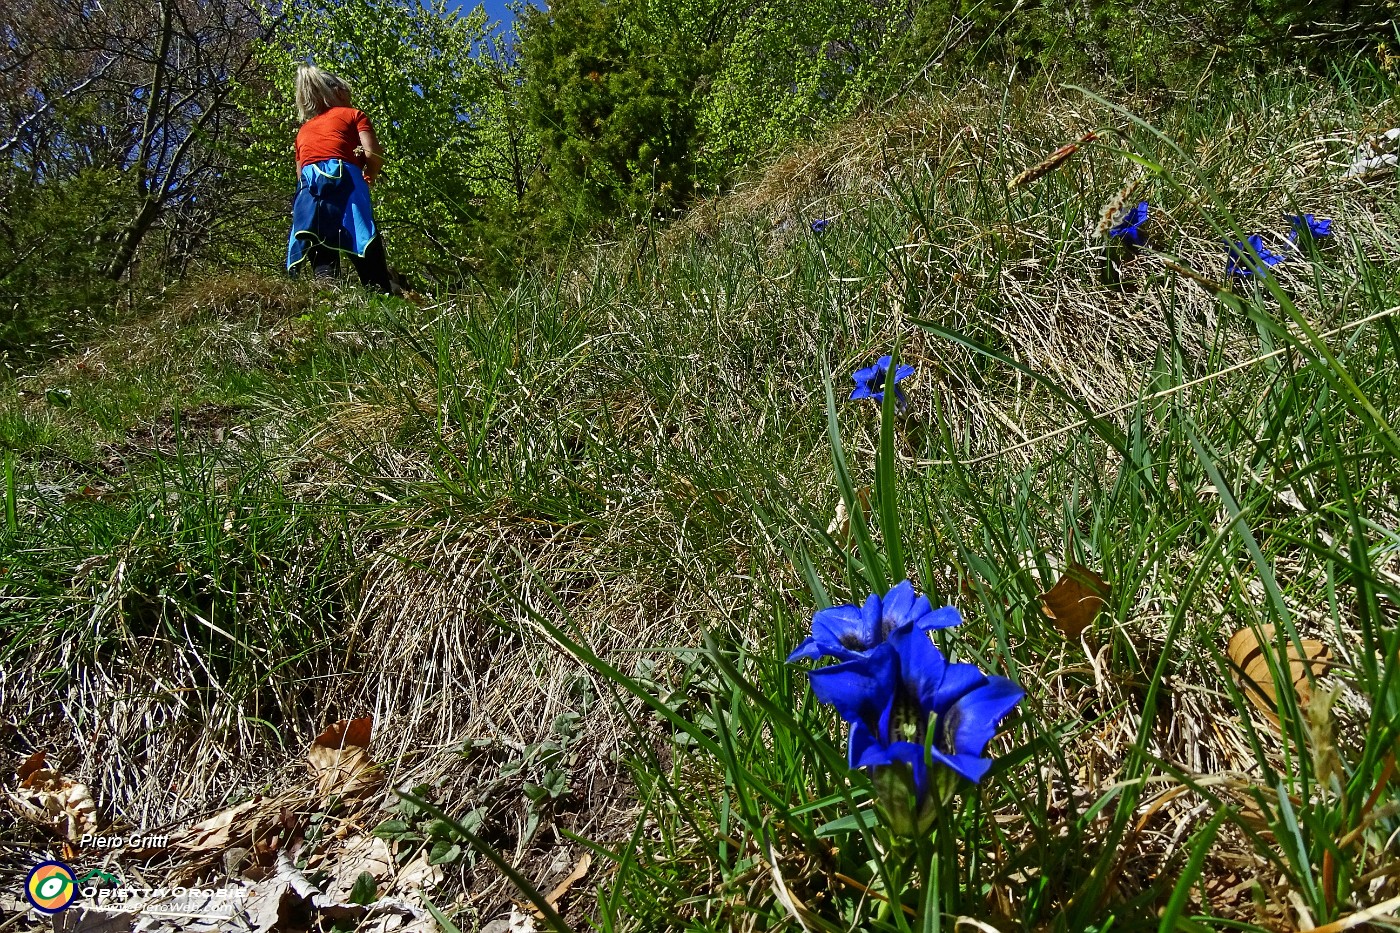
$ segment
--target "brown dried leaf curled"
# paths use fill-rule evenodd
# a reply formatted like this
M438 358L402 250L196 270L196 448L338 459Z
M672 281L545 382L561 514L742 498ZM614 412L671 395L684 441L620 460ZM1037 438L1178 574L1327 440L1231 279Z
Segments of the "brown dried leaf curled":
M17 770L19 789L8 795L15 811L37 825L51 829L63 836L70 843L78 843L84 835L95 834L98 827L98 817L96 804L87 785L71 779L55 768L49 766L45 752L37 752L20 764Z
M359 835L348 841L341 851L333 869L332 877L325 887L325 895L334 902L348 902L361 874L368 873L377 884L390 880L394 876L395 860L388 843L381 838L368 835Z
M270 804L266 801L249 800L222 811L202 821L189 826L172 838L171 843L174 847L193 852L221 852L233 843L244 841L257 834L256 829L260 824L265 824L275 811L275 800Z
M307 755L308 765L320 795L326 797L333 795L343 797L359 795L371 790L379 784L381 777L369 757L368 751L373 725L373 717L364 717L352 720L341 720L328 727L314 739Z
M1263 626L1258 633L1247 627L1232 634L1227 647L1227 653L1232 665L1235 682L1251 703L1268 717L1275 725L1279 725L1277 686L1271 673L1266 652L1274 653L1275 630L1273 626ZM1290 641L1287 646L1288 676L1299 708L1307 708L1311 695L1310 673L1313 679L1325 672L1331 662L1328 648L1321 641L1304 639L1302 643L1303 655L1298 654L1298 646Z
M574 884L586 876L591 864L591 854L586 850L575 864L573 870L557 884L546 897L547 904L556 909L559 901ZM543 919L543 915L537 909L535 913L536 919Z
M1042 611L1059 631L1071 640L1078 640L1083 631L1091 626L1106 605L1110 592L1110 585L1101 575L1077 562L1071 561L1066 571L1048 592L1041 594Z

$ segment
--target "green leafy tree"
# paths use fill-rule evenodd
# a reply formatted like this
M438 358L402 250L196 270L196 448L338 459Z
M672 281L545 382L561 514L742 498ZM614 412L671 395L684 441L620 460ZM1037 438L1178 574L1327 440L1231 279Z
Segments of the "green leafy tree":
M9 307L0 338L12 355L36 357L89 334L124 297L152 294L194 266L219 256L222 232L238 228L242 178L226 155L244 128L232 100L234 88L253 74L253 45L264 26L258 0L107 0L99 5L78 0L33 0L6 6L0 24L7 41L0 47L0 260L0 295Z
M116 284L99 273L99 263L106 261L108 246L118 235L134 204L120 172L110 168L82 168L65 177L44 181L20 174L8 178L4 195L5 210L0 213L0 376L11 368L39 360L88 335L116 294Z
M699 118L705 145L704 161L710 173L719 174L797 136L851 113L870 94L887 86L899 63L891 54L912 21L907 6L868 0L797 0L791 3L765 0L751 8L738 24L726 48Z
M681 201L692 190L695 123L694 89L700 64L656 25L642 2L606 2L602 0L560 0L547 11L527 11L522 30L525 102L541 146L547 179L535 194L539 211L552 230L587 228L604 221L636 219Z
M493 34L479 59L492 83L481 112L474 120L478 143L475 162L480 173L479 183L492 193L483 203L483 216L474 226L473 256L478 273L494 279L508 278L531 256L539 254L537 207L530 194L541 177L544 157L529 113L516 31Z

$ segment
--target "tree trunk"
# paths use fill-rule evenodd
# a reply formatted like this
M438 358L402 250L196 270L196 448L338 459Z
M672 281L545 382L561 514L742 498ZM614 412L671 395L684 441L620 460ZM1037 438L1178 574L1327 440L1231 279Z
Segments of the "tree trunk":
M142 203L141 210L125 225L118 238L118 248L105 270L107 277L115 281L120 280L126 273L142 240L159 215L161 206L157 199L148 197Z
M165 79L173 33L174 0L161 0L160 30L150 86L145 95L146 112L134 166L137 194L142 197L140 210L125 226L118 238L118 249L105 270L108 278L117 281L125 275L144 236L154 222L162 207L164 187L153 184L153 169L151 165L155 135L163 114L164 99L168 96ZM162 190L162 197L153 197L152 190Z

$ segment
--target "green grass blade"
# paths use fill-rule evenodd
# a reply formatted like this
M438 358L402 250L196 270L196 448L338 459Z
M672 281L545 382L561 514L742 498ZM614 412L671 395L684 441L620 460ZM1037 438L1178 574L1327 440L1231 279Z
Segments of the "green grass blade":
M879 450L877 458L875 491L880 517L881 540L888 563L890 576L893 581L907 580L899 519L899 502L895 445L897 402L895 379L899 358L897 347L892 354L882 400Z
M1196 835L1187 864L1183 867L1167 905L1163 910L1158 928L1159 933L1171 933L1179 928L1179 921L1189 901L1191 888L1200 878L1205 861L1220 827L1226 818L1227 811L1217 813Z
M890 585L884 562L872 537L866 520L865 511L847 465L837 417L836 401L830 371L827 369L825 380L828 436L837 486L850 516L850 527L863 563L862 570L871 589L882 596L888 590Z

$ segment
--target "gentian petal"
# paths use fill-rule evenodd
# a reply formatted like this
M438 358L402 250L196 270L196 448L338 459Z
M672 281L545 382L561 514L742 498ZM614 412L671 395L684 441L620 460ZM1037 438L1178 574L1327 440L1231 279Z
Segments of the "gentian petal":
M933 703L944 680L949 666L946 660L927 633L910 628L898 630L891 634L887 643L893 647L898 656L901 690L910 700L918 703L920 709L926 712L934 710Z
M893 633L888 642L893 646L899 657L899 667L903 691L918 702L921 710L941 715L965 695L986 683L986 676L973 664L950 664L935 645L927 631L915 629Z
M858 767L878 767L900 762L909 764L922 763L925 759L923 746L914 742L900 741L884 745L877 743L866 746L861 755L856 761Z
M815 660L827 655L827 652L823 649L814 636L809 636L786 658L786 663L794 663L799 660Z
M930 753L930 757L935 764L940 764L948 768L964 778L974 783L979 783L990 768L992 763L991 759L972 755L946 754L934 748Z
M1301 215L1285 215L1293 229L1293 238L1304 232L1315 238L1330 236L1332 220L1328 219L1320 219L1309 213Z
M928 631L953 627L960 625L964 620L955 606L947 605L931 611L917 619L915 626L916 630Z
M915 617L912 613L918 598L911 582L906 579L892 587L881 600L880 624L886 638L893 631L907 624L912 626Z
M955 663L947 665L943 678L930 698L925 709L942 717L956 704L968 695L984 686L988 678L975 664Z
M866 385L880 373L880 368L877 366L870 366L858 370L853 373L852 378L859 384Z
M871 613L853 605L843 605L819 610L813 616L811 637L825 656L850 659L874 646L880 640L877 626L872 622Z
M880 622L882 600L878 595L871 593L860 608L863 630L869 634L871 647L886 640Z
M884 355L879 358L874 365L856 371L851 375L857 386L850 395L851 400L864 399L868 398L880 403L884 401L884 390L892 361L891 355ZM907 365L901 365L895 370L893 382L898 382L914 374L915 367ZM896 388L896 397L901 414L907 407L907 401L903 393Z
M900 763L909 765L912 769L917 799L922 800L927 784L927 764L924 745L905 741L898 741L883 746L878 744L865 747L861 756L853 766L858 767L884 767Z
M890 703L895 691L897 658L887 642L854 659L814 670L809 673L809 680L813 693L819 701L833 706L844 721L849 723L878 721L881 713Z
M931 606L927 597L916 593L911 582L906 580L897 585L886 594L882 608L882 627L886 635L898 629L917 628L927 628L925 621L931 613Z
M1233 241L1228 243L1229 255L1227 262L1227 274L1246 277L1257 274L1254 265L1250 261L1249 256L1256 257L1259 264L1265 267L1271 267L1283 261L1283 257L1270 251L1264 247L1262 237L1256 234L1249 236L1245 242Z
M1024 689L1004 677L992 676L981 686L965 695L940 716L938 723L939 745L947 754L980 756L996 732L1000 721L1024 698Z
M1148 202L1142 201L1126 213L1120 222L1109 230L1110 237L1122 238L1140 246L1143 238L1139 229L1148 217Z
M881 744L879 738L864 721L858 721L850 725L848 744L848 756L849 766L853 769L861 767L861 761L867 757L877 755Z
M813 616L812 633L787 657L787 664L806 659L815 660L824 656L849 661L885 639L879 628L879 597L872 594L861 608L850 604L818 610Z

